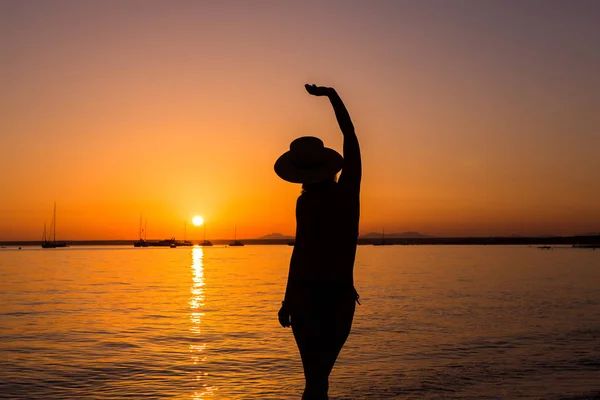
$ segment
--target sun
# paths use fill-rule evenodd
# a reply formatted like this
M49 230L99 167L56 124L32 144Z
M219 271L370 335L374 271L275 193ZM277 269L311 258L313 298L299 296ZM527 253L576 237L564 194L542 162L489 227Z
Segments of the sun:
M204 220L201 216L194 216L192 221L195 226L199 226L203 224Z

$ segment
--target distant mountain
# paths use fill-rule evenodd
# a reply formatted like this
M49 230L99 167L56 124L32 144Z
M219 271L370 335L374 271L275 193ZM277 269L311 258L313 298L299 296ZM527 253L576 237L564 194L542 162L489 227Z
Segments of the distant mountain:
M600 232L593 232L589 233L584 233L576 236L600 236Z
M270 240L274 240L278 239L283 240L294 239L294 237L292 236L287 236L280 233L270 233L272 234L265 235L258 238L256 239Z
M393 239L394 238L398 239L429 238L433 238L434 236L427 235L417 232L408 231L410 232L394 233L385 233L385 238ZM377 232L371 232L364 235L359 236L359 238L364 239L377 239L381 238L382 234Z

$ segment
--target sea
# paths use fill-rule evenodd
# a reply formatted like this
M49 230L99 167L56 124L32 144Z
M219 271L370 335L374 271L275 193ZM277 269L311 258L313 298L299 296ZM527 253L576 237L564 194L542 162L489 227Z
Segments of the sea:
M291 331L278 325L277 316L285 288L292 246L249 245L242 247L135 248L127 246L72 247L53 249L7 247L0 250L0 399L300 399L304 384L302 365ZM354 277L362 305L357 306L352 331L330 376L330 399L530 399L571 400L600 399L600 250L559 247L543 250L534 246L358 246Z

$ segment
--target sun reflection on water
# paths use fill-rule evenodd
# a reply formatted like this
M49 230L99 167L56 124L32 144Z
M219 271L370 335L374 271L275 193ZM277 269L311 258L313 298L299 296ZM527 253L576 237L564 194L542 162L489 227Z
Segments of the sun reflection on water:
M201 341L201 324L204 314L202 311L205 299L204 290L205 280L204 282L203 248L197 246L192 249L192 285L190 289L191 295L189 302L191 326L190 331L195 335L195 342ZM191 397L197 400L213 395L216 388L208 385L207 383L202 383L205 377L208 376L208 372L198 370L194 377L195 382L201 383L201 387L193 393ZM191 359L194 365L200 367L206 360L205 352L206 344L190 344L189 350L191 354Z

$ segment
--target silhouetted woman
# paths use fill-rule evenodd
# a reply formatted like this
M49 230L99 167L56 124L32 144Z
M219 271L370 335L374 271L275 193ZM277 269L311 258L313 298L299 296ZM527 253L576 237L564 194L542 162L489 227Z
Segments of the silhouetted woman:
M344 136L343 157L334 150L324 147L323 142L315 137L301 137L291 142L290 149L275 162L275 171L283 180L302 184L302 193L297 200L296 211L297 229L284 301L279 312L279 323L285 327L291 326L302 360L306 382L306 386L302 399L328 399L328 378L338 355L350 332L358 295L354 288L353 273L358 234L359 214L359 197L362 168L359 145L351 119L341 99L333 88L305 85L306 89L311 95L328 97L333 107L339 125ZM343 167L337 183L335 177Z

